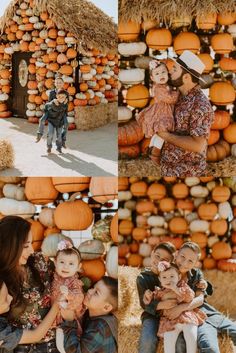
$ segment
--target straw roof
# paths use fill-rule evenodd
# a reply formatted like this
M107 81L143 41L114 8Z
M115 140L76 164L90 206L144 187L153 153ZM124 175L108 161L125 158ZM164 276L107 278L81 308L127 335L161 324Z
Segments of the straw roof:
M209 13L220 12L231 12L236 11L236 1L234 0L173 0L119 0L119 21L123 21L126 22L130 20L140 23L144 20L155 20L169 24L177 17L189 16L192 20L195 16Z
M110 17L88 0L34 0L35 8L40 12L48 11L49 14L56 24L58 28L72 32L79 42L79 48L82 52L92 48L100 49L103 53L112 52L116 52L117 48L117 26ZM9 20L11 20L15 13L17 4L19 4L24 0L12 0L6 10L0 21L0 30L2 33Z

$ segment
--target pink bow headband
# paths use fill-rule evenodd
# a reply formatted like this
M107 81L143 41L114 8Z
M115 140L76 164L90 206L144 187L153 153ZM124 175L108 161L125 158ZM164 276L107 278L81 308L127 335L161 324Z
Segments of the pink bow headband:
M58 251L60 251L68 249L72 249L73 248L73 244L69 241L67 240L63 240L59 242L57 248Z
M159 262L159 263L157 267L158 272L163 272L170 268L171 266L172 265L168 262L166 261L163 261Z
M162 64L160 61L156 60L151 60L149 63L149 69L152 70L153 70L160 66L160 64Z

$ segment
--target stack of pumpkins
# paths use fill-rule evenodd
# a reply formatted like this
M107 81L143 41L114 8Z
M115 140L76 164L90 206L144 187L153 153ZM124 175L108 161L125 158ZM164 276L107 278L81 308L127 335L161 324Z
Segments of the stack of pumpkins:
M15 4L15 14L12 19L8 22L1 37L0 52L0 118L9 117L12 113L8 110L7 101L9 99L12 65L12 55L16 52L33 52L28 69L28 80L27 84L28 92L28 101L26 114L29 122L36 123L43 113L44 105L48 98L48 91L53 88L53 83L55 76L59 73L62 77L65 83L64 88L69 92L68 118L69 124L69 129L75 128L74 119L75 114L74 110L76 106L83 105L95 105L101 103L106 103L115 101L118 94L117 89L118 60L116 56L112 54L103 54L97 49L89 51L78 59L78 54L77 41L73 34L60 28L55 23L49 16L48 12L39 12L34 6L33 0L24 0ZM77 84L75 84L75 71L79 64L81 74L79 80L79 92L76 91Z
M173 56L173 52L178 55L182 54L184 50L190 50L199 56L205 65L203 76L206 84L202 84L202 89L210 89L206 92L215 110L215 116L208 144L209 144L207 158L209 162L219 161L230 155L236 156L236 124L232 119L232 105L235 100L236 77L235 79L236 65L234 41L236 37L236 13L217 13L195 17L193 21L185 15L169 24L169 29L162 27L155 21L150 19L141 23L131 22L120 22L118 30L119 43L118 50L120 57L120 71L119 75L120 87L118 118L120 123L119 132L119 144L120 158L135 158L146 153L149 140L145 139L141 129L134 119L138 112L152 102L149 95L149 63L152 57L160 57ZM170 58L164 60L169 70L173 62ZM192 31L187 30L190 26Z
M107 177L96 177L92 178L86 177L30 177L26 178L16 177L0 177L0 218L9 215L17 215L26 219L32 224L31 228L33 239L33 246L35 251L40 251L43 240L47 237L48 239L46 248L42 249L45 255L50 256L55 256L55 252L56 246L60 240L64 239L65 235L73 237L76 232L88 229L92 225L91 232L93 239L81 242L79 249L81 253L84 275L88 277L94 282L100 279L106 272L113 277L117 277L117 264L118 250L117 246L118 236L118 214L101 219L94 223L94 216L93 207L101 209L109 200L113 200L117 198L117 178Z
M119 224L118 236L119 248L119 264L134 266L150 266L150 253L154 246L164 241L171 241L178 250L185 241L190 240L197 243L201 249L201 257L199 265L206 269L217 268L223 270L236 271L236 221L234 217L236 213L236 182L235 178L214 179L214 177L190 177L183 179L172 177L156 178L152 177L142 178L132 177L128 178L122 177L119 181L119 208L118 212Z

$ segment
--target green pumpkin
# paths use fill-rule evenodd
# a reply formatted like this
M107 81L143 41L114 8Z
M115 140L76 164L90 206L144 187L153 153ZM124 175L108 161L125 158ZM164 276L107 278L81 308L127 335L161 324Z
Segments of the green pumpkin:
M106 216L105 218L98 221L93 225L92 230L92 234L93 238L99 240L103 242L110 242L111 240L110 229L110 225L112 220L112 216Z

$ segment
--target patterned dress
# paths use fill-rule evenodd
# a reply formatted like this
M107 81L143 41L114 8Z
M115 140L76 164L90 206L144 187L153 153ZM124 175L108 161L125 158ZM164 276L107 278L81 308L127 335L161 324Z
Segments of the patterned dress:
M174 114L175 120L175 135L196 136L203 136L207 139L209 135L211 125L213 121L214 115L212 107L208 99L201 90L199 86L195 86L187 95L181 96L175 106L175 110ZM204 151L201 153L192 152L185 150L165 141L161 154L161 174L164 176L176 176L180 177L191 176L201 176L205 175L206 167L207 166L206 162L207 144L206 145Z
M150 138L156 133L163 131L174 131L174 119L173 114L174 110L174 106L178 99L179 92L171 90L171 87L165 84L156 84L153 86L154 98L154 103L146 108L140 112L136 118L138 122L142 127L145 137Z
M158 332L158 336L162 337L165 332L174 330L177 323L186 324L202 325L207 316L200 309L196 308L196 309L189 311L185 311L180 314L180 316L173 320L171 320L164 316L161 316L159 328ZM178 304L185 303L190 303L194 299L195 295L192 289L188 286L186 282L180 281L178 284L178 288L181 293L177 296L171 289L166 289L156 288L155 293L155 298L159 300L163 300L176 298L178 303Z

